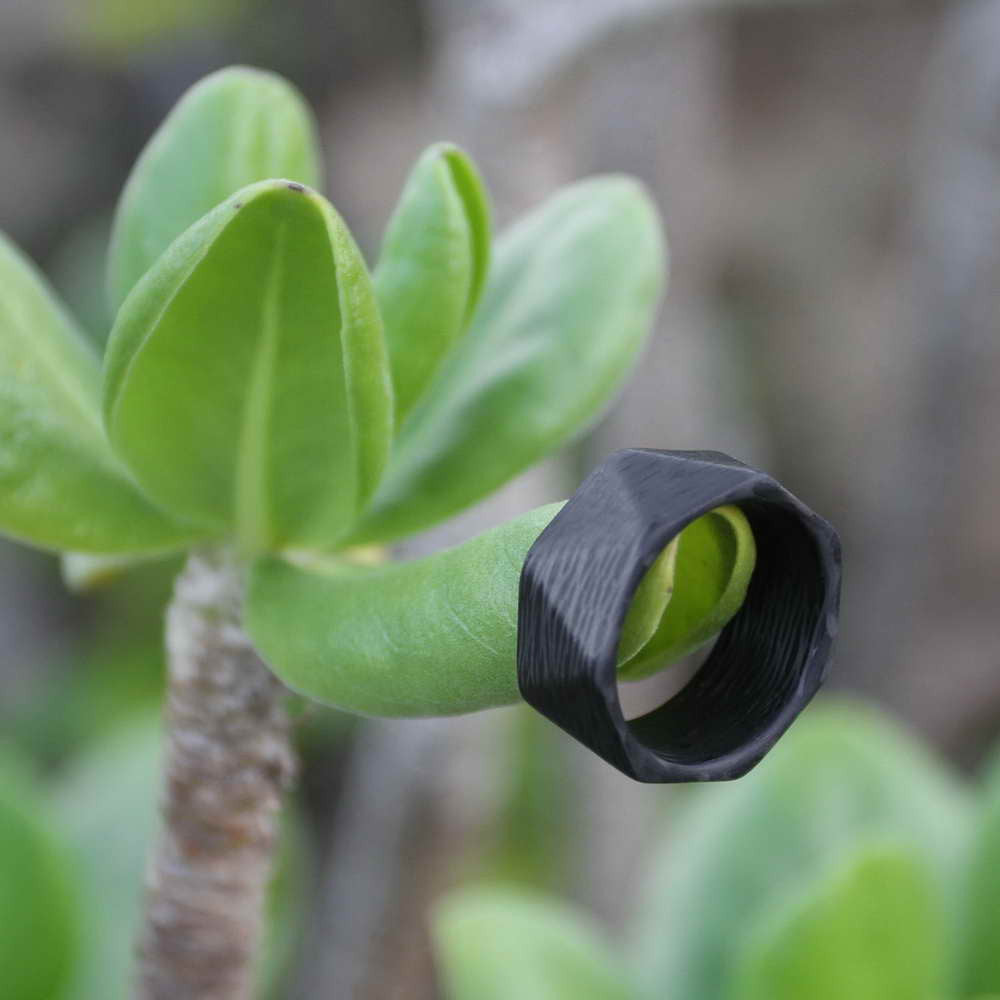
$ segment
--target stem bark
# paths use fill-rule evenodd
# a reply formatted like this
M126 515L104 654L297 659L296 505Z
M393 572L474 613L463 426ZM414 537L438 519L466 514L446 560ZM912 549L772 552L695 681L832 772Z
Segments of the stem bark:
M145 923L138 943L138 1000L248 1000L253 995L265 900L276 842L283 794L293 779L295 767L284 689L257 655L242 627L241 573L229 553L215 551L193 552L177 581L167 617L168 690L166 712L166 755L162 807L163 828L147 872Z

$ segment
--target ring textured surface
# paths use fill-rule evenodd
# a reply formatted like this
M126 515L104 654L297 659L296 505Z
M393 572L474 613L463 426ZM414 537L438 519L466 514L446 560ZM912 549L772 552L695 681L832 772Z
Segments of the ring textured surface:
M630 449L616 452L592 472L531 547L521 571L518 614L517 670L520 693L529 704L625 774L643 782L681 782L732 779L744 774L760 761L818 690L826 674L838 622L840 582L840 544L834 528L766 474L719 453ZM634 720L625 720L618 694L616 660L620 634L629 605L641 579L671 539L696 518L727 503L741 508L753 531L758 556L743 605L720 634L708 658L685 688L660 707Z

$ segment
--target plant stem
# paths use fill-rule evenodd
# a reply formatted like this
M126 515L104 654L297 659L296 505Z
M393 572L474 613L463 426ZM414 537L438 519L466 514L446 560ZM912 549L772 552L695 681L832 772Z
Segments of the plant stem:
M139 944L137 997L143 1000L245 1000L252 996L265 898L275 848L283 793L290 783L295 769L283 688L258 657L241 625L241 575L230 554L218 551L194 552L178 579L167 616L168 690L166 716L166 756L162 806L163 828L148 870L145 923Z

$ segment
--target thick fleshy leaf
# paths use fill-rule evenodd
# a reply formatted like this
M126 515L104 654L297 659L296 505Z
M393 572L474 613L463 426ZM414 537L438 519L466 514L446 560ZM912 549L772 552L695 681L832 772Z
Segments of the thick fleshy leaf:
M343 221L322 197L294 182L266 181L242 190L187 231L148 272L120 311L109 345L105 367L105 419L111 443L147 491L164 505L217 532L235 533L248 552L294 545L329 547L350 527L381 476L391 437L391 386L377 307L365 264Z
M258 560L251 569L247 593L246 626L259 652L278 676L293 690L325 703L362 714L389 716L449 715L510 703L518 699L515 659L518 580L525 553L561 505L553 504L533 511L457 547L426 558L377 567L353 566L346 562L300 566L275 557Z
M78 952L79 900L64 851L38 797L32 793L32 781L20 762L3 753L0 757L0 975L4 1000L49 1000L62 996Z
M288 82L273 74L245 67L233 67L216 72L197 83L182 97L142 152L127 182L116 212L109 256L108 284L113 310L117 310L136 283L166 249L184 231L240 188L273 177L283 177L318 189L321 172L314 120L302 97Z
M447 1000L630 1000L637 997L626 970L618 963L600 934L577 912L546 897L511 889L485 888L454 892L439 904L434 917L433 934L438 964Z
M397 421L401 421L421 396L449 349L466 328L481 293L488 269L490 246L490 211L484 186L470 159L454 146L438 144L429 148L418 160L409 177L386 231L374 279L392 367Z
M510 703L519 699L516 671L518 592L521 569L528 550L562 505L554 503L532 511L452 549L417 560L373 566L353 563L348 559L321 560L309 555L294 560L272 557L257 560L250 572L246 612L247 628L258 650L274 671L293 691L355 713L386 716L452 715ZM629 627L619 648L622 658L641 650L671 614L671 595L683 594L686 581L670 578L670 549L648 571L628 610Z
M881 837L907 843L934 873L936 890L944 896L953 891L968 829L969 805L964 789L916 744L881 717L862 709L843 707L812 710L797 722L760 766L737 784L701 789L688 814L673 826L647 884L635 931L635 959L643 985L650 995L669 995L672 1000L725 1000L724 986L733 972L733 957L766 911L839 866L859 842Z
M100 419L100 367L92 347L74 325L34 267L16 248L0 235L0 532L42 548L69 549L110 554L166 550L199 538L204 533L173 520L146 499L111 452Z
M714 511L692 523L678 539L672 574L679 585L670 598L669 614L662 616L655 632L620 669L619 675L622 680L632 680L647 676L695 651L716 636L738 610L744 599L755 562L755 547L752 530L744 515L737 507L727 506Z
M485 496L588 426L609 402L629 372L650 328L664 273L662 237L655 208L639 184L622 177L599 177L569 187L529 215L498 241L486 287L469 332L457 344L398 433L390 465L370 511L356 535L358 540L387 540L417 531L456 513Z
M974 837L969 866L963 882L964 889L961 980L964 995L975 996L979 994L1000 993L1000 755L989 769L985 783L985 798Z
M726 997L733 1000L938 1000L946 994L943 918L933 881L924 863L905 848L877 844L859 848L839 870L804 889L800 896L777 908L753 928Z

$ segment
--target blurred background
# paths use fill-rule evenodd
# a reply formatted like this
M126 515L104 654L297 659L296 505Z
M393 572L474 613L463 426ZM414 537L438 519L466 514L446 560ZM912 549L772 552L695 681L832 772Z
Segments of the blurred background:
M1000 734L1000 1L530 0L0 0L0 227L40 264L97 340L109 330L103 297L104 248L113 204L138 151L180 94L204 73L233 62L273 68L299 85L319 115L331 197L371 258L410 164L431 140L450 138L469 150L488 180L501 226L566 182L595 172L622 171L641 177L662 209L672 253L671 287L652 345L620 401L591 435L458 521L410 545L424 552L574 489L583 470L617 446L719 449L769 470L841 530L846 568L842 633L830 688L881 705L962 774L972 774ZM439 992L426 915L446 890L487 877L545 890L577 904L614 938L644 891L650 865L687 793L634 785L519 708L453 720L359 721L315 708L301 719L303 772L279 890L270 987L281 998L435 998ZM22 760L42 809L51 811L119 919L85 950L107 952L76 988L78 1000L124 996L109 970L127 959L137 873L155 799L155 723L161 692L161 615L176 566L148 566L88 597L63 588L57 560L0 542L0 737ZM95 853L121 842L107 870L92 872Z

